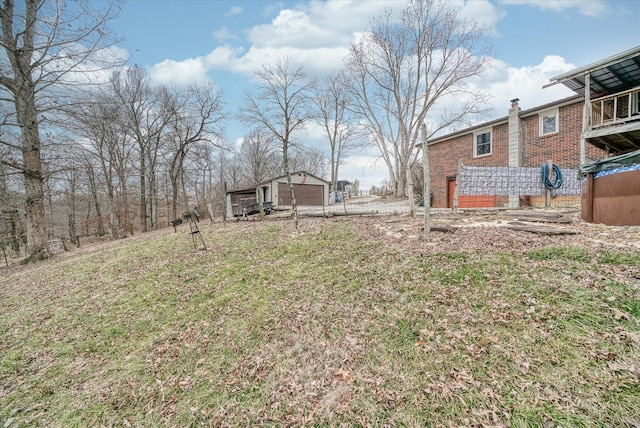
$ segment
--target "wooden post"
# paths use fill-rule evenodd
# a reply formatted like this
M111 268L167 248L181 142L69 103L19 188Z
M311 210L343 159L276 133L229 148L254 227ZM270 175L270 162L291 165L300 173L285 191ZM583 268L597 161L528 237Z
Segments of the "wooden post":
M227 182L223 182L223 199L222 208L223 222L226 227L227 215Z
M545 187L546 191L545 198L545 208L550 208L552 199L551 189ZM553 169L553 164L551 160L548 160L546 164L548 173L548 179L551 180L551 176Z
M423 226L424 230L424 238L425 242L430 242L430 205L431 201L430 194L430 177L427 140L427 133L426 126L423 122L421 126L422 154L423 178L423 195L424 217L424 222Z
M347 215L346 200L345 196L345 192L343 190L342 195L343 206L345 215L346 217Z
M256 196L258 204L259 213L261 221L263 218L264 220L264 216L263 197L263 191L262 187L256 187Z
M457 169L455 185L453 202L452 213L457 214L458 203L459 189L459 183L462 173L463 163L462 159L458 159L458 167Z
M586 140L584 134L588 131L592 124L592 110L590 94L590 73L585 74L585 85L584 104L582 130L580 141L580 160L581 164L586 164Z
M214 212L211 203L208 203L206 204L210 219L211 223L215 222L214 221ZM226 197L225 195L225 199L226 201Z
M587 190L586 188L587 194L586 202L585 200L586 206L584 212L584 216L583 220L590 223L593 223L594 197L594 174L595 173L591 172L587 174L586 180Z

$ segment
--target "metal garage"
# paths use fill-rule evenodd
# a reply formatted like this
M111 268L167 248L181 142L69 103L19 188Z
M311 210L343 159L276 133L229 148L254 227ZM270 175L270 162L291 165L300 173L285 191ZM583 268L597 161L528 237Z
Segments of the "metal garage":
M324 195L323 192L325 186L321 185L303 184L293 184L293 188L297 205L302 206L323 206ZM291 205L291 199L289 189L287 183L280 183L278 185L278 205Z

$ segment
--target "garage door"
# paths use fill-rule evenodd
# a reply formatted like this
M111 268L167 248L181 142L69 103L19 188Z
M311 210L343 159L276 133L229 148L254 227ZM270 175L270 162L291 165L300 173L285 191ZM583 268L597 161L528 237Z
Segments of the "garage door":
M323 185L294 184L293 187L297 205L302 206L323 206ZM278 183L278 205L291 205L291 201L289 189L286 183Z

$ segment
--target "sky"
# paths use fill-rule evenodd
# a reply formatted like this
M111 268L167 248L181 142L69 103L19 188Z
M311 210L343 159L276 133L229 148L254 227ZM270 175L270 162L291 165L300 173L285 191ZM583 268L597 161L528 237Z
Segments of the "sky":
M230 115L237 113L247 92L255 87L254 71L288 56L303 67L308 76L321 78L341 66L351 44L367 27L371 19L386 8L401 9L405 4L403 0L228 1L224 0L130 0L123 4L121 14L110 26L123 40L117 45L130 56L129 65L137 64L145 70L153 82L181 87L208 81L222 89ZM448 0L449 5L458 9L459 16L472 19L488 27L493 61L485 75L473 84L491 95L489 120L506 116L512 98L519 98L522 110L533 108L574 94L562 85L542 88L553 77L611 56L640 45L640 0ZM340 179L360 181L362 190L381 183L387 176L387 170L373 146L348 155L340 167ZM318 127L310 126L304 134L297 136L299 143L327 150L329 146ZM227 141L239 147L248 130L232 116L226 126Z

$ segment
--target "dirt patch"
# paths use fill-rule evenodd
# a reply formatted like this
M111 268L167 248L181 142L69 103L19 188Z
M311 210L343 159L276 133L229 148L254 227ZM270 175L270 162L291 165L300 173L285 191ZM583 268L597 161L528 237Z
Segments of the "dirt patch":
M555 211L557 222L552 221L547 217L553 213L548 211L523 215L523 212L503 211L495 212L466 212L455 215L447 213L436 213L431 216L431 225L439 229L447 229L451 232L431 231L430 242L424 242L424 217L394 216L384 216L362 217L355 221L362 222L363 227L357 229L371 238L392 245L410 246L417 252L479 251L496 250L515 253L523 253L532 249L549 246L570 245L578 245L594 251L606 249L617 249L636 250L640 249L640 227L617 227L586 223L581 220L577 211ZM531 231L510 229L514 224ZM553 231L565 231L568 233L545 233Z

